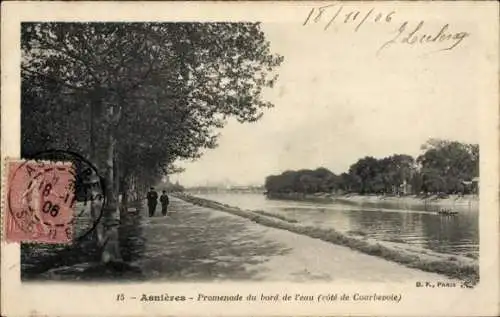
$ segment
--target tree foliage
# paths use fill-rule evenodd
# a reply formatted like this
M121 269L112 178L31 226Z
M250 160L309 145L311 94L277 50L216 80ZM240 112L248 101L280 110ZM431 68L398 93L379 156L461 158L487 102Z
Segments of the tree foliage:
M351 165L347 173L336 175L326 169L322 168L324 177L318 176L318 172L309 170L287 171L279 175L270 176L266 179L265 186L267 191L273 193L289 193L293 192L304 193L332 192L337 190L362 194L393 194L412 193L416 194L425 193L469 193L473 190L470 185L472 178L479 176L479 146L475 144L467 144L454 141L431 139L421 147L425 152L415 159L411 155L397 154L379 159L368 156L360 159Z
M272 175L267 177L265 183L265 187L268 192L277 193L289 193L296 192L305 193L328 192L335 190L338 182L337 180L337 176L327 169L325 168L319 168L312 170L286 171L279 175Z
M422 184L422 191L427 192L443 192L447 193L462 192L467 190L463 182L468 181L479 175L479 146L476 144L466 144L454 141L438 140L430 139L423 147L427 150L416 159L421 167L420 171Z
M144 198L146 188L159 182L162 175L175 170L174 162L179 159L194 159L200 157L202 149L216 147L217 129L224 126L228 117L234 117L240 122L254 122L262 116L264 109L273 106L262 98L263 89L273 86L277 78L275 71L284 59L272 52L259 23L23 23L21 29L22 68L22 155L27 158L34 153L49 148L74 151L88 157L96 165L106 180L106 198L104 218L106 231L96 239L104 242L102 258L104 262L118 260L116 219L118 214L118 193L121 192L125 202L131 193L138 199Z
M142 174L158 174L167 171L175 160L199 158L202 148L216 147L217 129L223 127L228 117L235 117L241 122L254 122L262 116L262 110L273 105L262 99L262 90L273 85L278 76L273 72L283 60L281 56L273 54L258 23L22 23L22 54L23 155L27 155L49 147L75 150L90 156L99 166L103 166L108 143L105 137L113 125L116 140L115 159L122 182L131 177L152 181ZM120 110L115 122L105 115L110 106Z

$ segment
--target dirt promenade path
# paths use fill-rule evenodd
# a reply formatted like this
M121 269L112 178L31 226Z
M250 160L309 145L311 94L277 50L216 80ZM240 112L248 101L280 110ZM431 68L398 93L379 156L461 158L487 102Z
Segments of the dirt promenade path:
M159 281L212 281L235 280L276 281L291 281L295 282L308 281L340 281L351 282L355 281L374 282L414 282L418 280L449 280L444 276L413 269L375 257L357 252L351 249L283 230L263 226L241 217L203 207L193 205L172 196L168 216L163 217L158 206L155 217L148 218L146 209L141 210L136 234L130 235L131 255L131 263L141 268L145 279Z

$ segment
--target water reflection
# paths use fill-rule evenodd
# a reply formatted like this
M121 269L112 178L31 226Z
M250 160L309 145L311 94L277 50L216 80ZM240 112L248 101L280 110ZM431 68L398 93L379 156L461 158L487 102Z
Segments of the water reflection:
M335 229L342 232L354 231L376 239L402 243L439 252L469 256L477 256L479 251L478 212L470 209L465 209L455 216L443 216L431 211L427 211L423 208L408 209L408 205L397 209L389 204L385 203L360 206L335 203L323 204L285 200L269 200L263 195L255 194L213 193L198 196L246 209L259 209L293 218L303 224Z

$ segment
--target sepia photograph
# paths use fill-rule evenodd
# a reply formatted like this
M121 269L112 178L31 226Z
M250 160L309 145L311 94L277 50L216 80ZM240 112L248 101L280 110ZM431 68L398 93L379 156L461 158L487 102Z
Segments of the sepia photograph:
M345 90L367 74L359 71L349 72L348 61L328 63L329 54L315 56L314 64L304 65L312 53L308 48L299 50L286 39L288 25L250 23L22 23L22 63L21 146L23 159L52 148L79 153L98 166L95 176L104 178L107 187L105 204L86 193L86 182L77 188L74 210L83 229L93 222L92 209L102 209L93 214L103 213L95 233L70 246L26 244L22 246L22 275L26 280L39 278L82 280L92 279L215 280L228 279L269 280L278 279L300 281L345 279L368 280L436 279L438 274L472 283L479 281L478 263L479 239L478 217L479 151L475 102L456 93L455 98L443 97L465 85L463 80L448 84L448 89L433 95L425 104L394 90L400 109L384 100L372 100L373 92L350 93ZM416 111L426 108L421 127L410 127ZM299 99L294 92L313 83L317 84ZM374 83L367 89L380 91L387 86ZM435 81L447 73L428 75ZM421 84L423 92L433 86ZM110 219L117 220L113 226L106 225Z
M498 51L482 45L486 38L473 22L484 7L469 19L450 13L450 21L436 17L437 10L427 17L414 16L397 6L336 2L283 8L297 13L291 19L145 19L139 20L31 19L19 21L19 118L2 116L2 126L7 121L18 121L18 156L5 153L6 130L2 131L3 190L2 195L4 243L19 244L17 278L23 286L62 282L70 286L193 283L293 283L298 288L316 283L336 285L362 285L371 283L411 285L413 290L472 291L486 279L482 266L482 220L485 210L498 221L498 210L486 210L482 185L492 183L483 169L487 155L481 121L491 100L485 101L483 78L488 65L483 56ZM288 294L265 293L265 288L254 298L248 294L184 293L110 293L110 302L154 302L286 301ZM371 291L346 294L290 293L289 301L302 302L342 301L399 303L405 295L389 289L384 293Z

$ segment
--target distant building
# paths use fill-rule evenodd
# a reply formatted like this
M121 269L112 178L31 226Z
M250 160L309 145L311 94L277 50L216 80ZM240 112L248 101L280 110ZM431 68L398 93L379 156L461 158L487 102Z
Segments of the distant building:
M474 177L472 180L468 181L462 181L462 184L467 188L468 188L471 193L477 195L479 192L479 182L480 178L478 177Z
M409 185L405 179L404 181L400 186L399 190L399 194L404 195L409 195L407 194L411 193L412 189L410 183Z
M472 190L474 194L478 194L479 192L479 179L480 181L479 177L474 177L472 180Z

